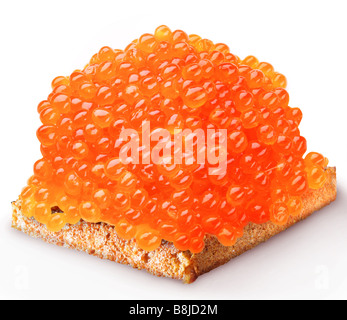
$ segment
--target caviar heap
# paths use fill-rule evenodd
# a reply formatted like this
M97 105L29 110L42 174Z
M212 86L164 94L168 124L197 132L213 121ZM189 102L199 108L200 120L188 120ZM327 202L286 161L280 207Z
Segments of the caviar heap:
M196 253L204 249L204 234L214 234L223 245L230 246L242 235L243 229L249 222L262 223L269 221L279 225L285 224L289 217L300 214L302 207L302 196L309 188L318 189L325 183L327 159L318 153L312 152L303 157L306 151L306 141L298 129L302 116L301 109L288 106L289 96L286 90L286 78L275 70L271 64L258 61L256 57L249 56L242 60L230 52L228 46L177 30L172 32L167 26L160 26L151 34L144 34L129 44L124 51L103 47L82 70L76 70L69 76L59 76L52 81L52 93L37 106L42 125L36 133L41 145L42 158L34 164L34 173L21 193L22 211L25 216L34 218L55 233L68 224L75 224L82 220L95 223L104 222L113 226L120 237L127 240L135 239L140 247L149 251L156 249L163 240L172 241L176 248ZM227 129L227 171L211 175L209 169L214 165L183 162L179 164L130 163L124 164L118 157L124 142L120 137L121 130L128 128L141 132L144 121L150 121L151 129L164 128L172 132L182 129ZM54 206L60 209L51 211Z

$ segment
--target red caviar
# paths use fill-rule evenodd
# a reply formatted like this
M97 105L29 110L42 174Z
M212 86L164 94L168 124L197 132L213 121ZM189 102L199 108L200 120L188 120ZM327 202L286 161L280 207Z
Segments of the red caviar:
M290 108L285 76L277 72L272 65L251 55L242 60L230 52L228 46L177 30L172 32L167 26L159 26L153 34L145 34L122 50L103 47L82 70L76 70L69 76L57 76L52 83L52 93L37 106L42 125L37 132L43 157L35 163L33 176L21 193L23 214L45 224L50 231L60 231L66 223L75 224L82 219L88 222L104 222L114 225L119 236L124 239L135 239L140 247L148 251L156 249L163 240L172 241L179 250L203 251L205 233L213 234L226 246L233 245L242 234L242 229L248 222L261 223L269 221L279 225L285 224L289 217L300 214L302 207L301 195L309 188L316 189L322 187L326 180L327 159L319 153L311 152L303 159L306 149L306 141L298 129L302 116L300 108ZM123 129L142 130L143 121L150 121L152 129L166 128L171 134L187 128L192 130L227 129L227 150L217 149L227 153L227 172L220 172L208 163L170 163L163 160L157 164L149 162L136 164L120 162L119 155L125 143L119 138ZM207 151L203 148L192 153L194 157ZM169 135L165 142L174 144L173 137ZM188 159L190 154L184 153L183 158ZM51 211L56 206L62 210ZM140 154L147 153L141 149Z

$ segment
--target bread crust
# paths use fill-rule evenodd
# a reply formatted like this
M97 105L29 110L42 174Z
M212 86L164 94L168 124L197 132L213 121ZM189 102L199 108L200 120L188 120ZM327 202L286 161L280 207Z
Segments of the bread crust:
M201 275L227 262L237 256L254 247L309 216L314 212L327 205L336 199L336 169L331 167L326 169L328 176L327 182L321 189L308 191L302 198L303 202L303 209L300 215L290 218L284 226L278 226L271 222L260 224L250 223L245 227L243 236L232 246L228 247L221 245L215 236L207 235L205 239L205 247L203 251L197 254L193 254L189 251L180 251L171 243L164 240L159 248L151 252L147 252L139 248L135 240L124 240L118 237L113 226L103 223L90 223L82 221L75 225L67 225L59 232L48 231L45 226L39 223L33 218L27 218L21 212L21 204L19 200L13 203L12 227L24 232L30 236L40 238L45 241L56 245L87 252L100 258L105 259L132 266L139 269L144 269L156 276L162 276L182 280L186 283L192 283Z

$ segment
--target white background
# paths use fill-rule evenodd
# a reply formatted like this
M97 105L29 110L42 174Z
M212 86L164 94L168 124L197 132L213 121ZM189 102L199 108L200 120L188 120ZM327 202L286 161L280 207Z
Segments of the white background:
M347 145L346 141L347 131L347 4L345 0L316 1L207 1L201 0L147 1L86 1L32 1L1 1L0 8L0 94L0 275L0 298L37 299L179 299L272 299L277 298L320 299L347 298ZM219 268L201 277L194 284L186 285L174 280L155 277L144 272L93 257L86 254L46 244L10 228L11 211L10 202L15 200L32 172L32 166L40 155L35 133L39 123L35 106L49 94L51 80L57 75L68 75L75 69L83 67L92 55L105 45L121 49L144 32L152 32L160 24L166 24L172 29L182 29L189 33L196 33L215 42L226 42L233 52L241 57L254 53L261 61L268 61L287 76L291 106L300 107L304 114L300 132L308 139L308 150L320 151L330 159L330 164L337 167L338 195L336 202L287 231Z

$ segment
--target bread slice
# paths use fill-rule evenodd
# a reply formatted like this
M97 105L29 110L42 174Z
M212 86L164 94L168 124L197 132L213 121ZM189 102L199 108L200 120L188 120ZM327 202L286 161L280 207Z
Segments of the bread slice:
M138 247L135 240L125 241L118 237L113 227L104 223L89 223L83 221L75 225L66 225L60 232L49 232L45 226L39 223L33 218L28 218L21 214L21 202L17 201L13 203L13 209L12 226L17 229L26 233L31 236L43 239L46 242L83 251L96 256L132 266L139 269L144 269L157 276L163 276L182 280L186 283L192 283L201 275L227 262L237 256L265 241L303 219L309 216L314 212L334 201L336 197L336 168L327 168L328 178L324 186L318 190L309 190L303 197L303 209L301 215L289 219L286 225L279 226L269 222L262 224L249 223L245 228L243 236L232 247L226 247L219 243L216 237L207 235L205 239L205 248L201 253L193 254L189 251L180 251L171 243L163 241L159 248L151 252L146 252Z

